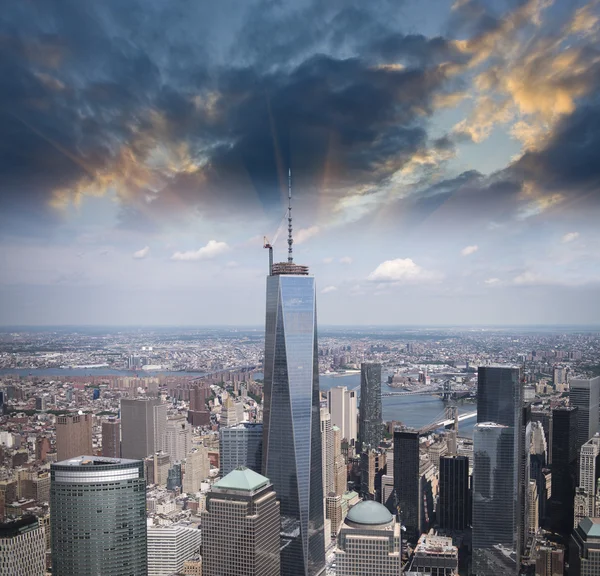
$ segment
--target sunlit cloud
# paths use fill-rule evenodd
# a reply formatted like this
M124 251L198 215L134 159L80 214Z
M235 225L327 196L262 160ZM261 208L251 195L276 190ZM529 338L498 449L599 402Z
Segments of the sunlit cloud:
M326 257L321 261L325 264L331 264L334 260L334 258L332 257Z
M206 245L196 250L183 252L177 251L171 257L172 260L181 261L194 261L214 258L231 250L227 243L214 240L210 240Z
M572 242L578 238L579 238L580 234L577 232L570 232L563 235L562 240L561 238L562 243L568 243Z
M311 238L319 234L320 230L319 226L314 225L310 227L297 230L294 234L294 244L301 244L305 242Z
M345 256L339 259L341 264L345 264L347 265L352 264L353 260L352 258L348 256Z
M489 286L498 285L501 281L499 278L493 277L485 280L484 281L485 284Z
M339 289L335 286L331 285L322 289L321 292L322 294L326 294L334 292L335 292Z

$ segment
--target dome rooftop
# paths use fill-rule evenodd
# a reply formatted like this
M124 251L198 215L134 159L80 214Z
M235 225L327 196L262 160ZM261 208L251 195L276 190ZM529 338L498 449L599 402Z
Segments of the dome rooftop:
M360 502L351 508L346 517L346 522L350 525L378 526L387 525L393 521L393 516L385 506L375 501L368 500Z

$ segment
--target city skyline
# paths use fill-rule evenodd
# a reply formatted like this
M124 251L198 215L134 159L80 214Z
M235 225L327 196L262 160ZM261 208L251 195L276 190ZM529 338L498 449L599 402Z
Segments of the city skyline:
M227 0L217 6L197 4L174 9L166 0L86 5L69 0L60 4L26 3L6 11L0 19L5 49L1 58L4 162L0 166L0 325L170 325L259 324L265 309L244 304L262 301L267 255L262 249L263 236L274 242L277 255L285 254L285 233L277 234L287 201L287 170L293 170L296 261L310 265L317 278L322 324L599 324L597 300L600 284L598 174L595 158L600 111L595 97L600 77L593 47L598 45L598 5L593 3L528 0L435 1L426 8L415 0L331 3Z

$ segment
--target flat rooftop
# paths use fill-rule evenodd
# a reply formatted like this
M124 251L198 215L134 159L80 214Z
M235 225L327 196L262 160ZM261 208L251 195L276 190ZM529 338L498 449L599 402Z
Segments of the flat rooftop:
M80 467L111 465L128 464L139 463L139 460L116 458L110 458L98 456L89 456L85 455L75 458L56 462L55 465L65 466Z

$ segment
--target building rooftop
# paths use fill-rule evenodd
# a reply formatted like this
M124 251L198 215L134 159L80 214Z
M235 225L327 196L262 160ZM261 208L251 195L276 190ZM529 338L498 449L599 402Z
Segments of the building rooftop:
M589 537L600 538L600 518L594 518L586 517L580 522L579 526L582 531Z
M128 464L137 463L141 462L137 460L118 458L112 458L97 456L92 456L85 455L62 461L56 463L54 465L79 467L88 466L116 465L121 464Z
M247 491L249 492L254 491L265 486L269 483L269 479L245 467L242 466L232 471L223 478L214 484L215 488L223 489Z
M370 526L388 525L393 520L393 516L385 506L375 501L368 500L360 502L351 508L346 517L346 521L355 524Z

